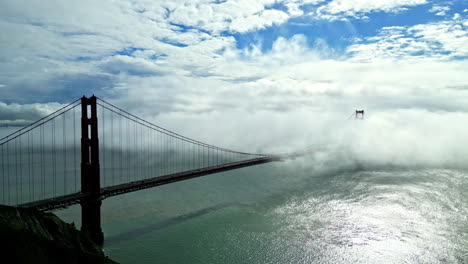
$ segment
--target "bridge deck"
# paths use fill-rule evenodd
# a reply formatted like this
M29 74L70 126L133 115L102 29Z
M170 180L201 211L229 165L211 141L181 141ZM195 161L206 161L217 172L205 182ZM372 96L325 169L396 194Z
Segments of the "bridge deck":
M113 196L140 190L157 186L176 182L212 174L255 165L277 161L281 161L285 157L275 156L267 156L269 157L264 157L235 162L188 171L151 178L113 186L109 187L101 188L101 199L104 199ZM58 197L19 205L19 207L32 208L45 211L68 207L72 205L79 204L81 200L89 196L88 194L81 192Z

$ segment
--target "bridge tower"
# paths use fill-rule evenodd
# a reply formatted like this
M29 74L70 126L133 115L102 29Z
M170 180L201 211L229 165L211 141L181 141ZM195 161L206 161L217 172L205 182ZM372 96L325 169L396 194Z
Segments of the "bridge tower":
M100 175L99 152L98 127L97 112L97 106L96 97L93 95L92 97L88 98L84 96L81 99L82 112L81 125L81 131L82 135L81 140L81 185L82 193L88 193L90 195L80 201L82 211L81 215L82 219L82 225L81 230L89 235L93 240L99 244L103 244L104 236L101 227L101 210L100 187Z
M355 119L364 119L364 110L356 110L355 113Z

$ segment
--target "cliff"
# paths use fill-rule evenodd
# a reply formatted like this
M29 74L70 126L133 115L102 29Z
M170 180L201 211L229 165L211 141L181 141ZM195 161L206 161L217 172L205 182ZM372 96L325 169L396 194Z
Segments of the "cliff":
M100 247L92 242L89 238L76 229L74 225L66 223L53 214L40 212L33 210L0 205L0 246L1 262L7 263L77 263L116 263L105 257Z

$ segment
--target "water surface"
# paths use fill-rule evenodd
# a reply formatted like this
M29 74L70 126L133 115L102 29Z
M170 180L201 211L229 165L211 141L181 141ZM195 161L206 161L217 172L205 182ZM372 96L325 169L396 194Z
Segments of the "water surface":
M463 263L468 263L468 173L459 169L407 168L358 166L344 167L332 166L316 171L304 158L295 161L262 165L213 175L107 199L103 203L103 227L106 237L105 252L116 261L123 263ZM60 216L79 225L79 206L57 212Z

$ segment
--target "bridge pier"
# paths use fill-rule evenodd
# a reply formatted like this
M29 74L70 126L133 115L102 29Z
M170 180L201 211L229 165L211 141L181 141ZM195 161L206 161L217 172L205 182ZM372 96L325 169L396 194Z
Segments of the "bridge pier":
M93 241L101 245L105 239L101 227L101 210L100 187L100 175L99 152L98 127L97 112L97 106L96 97L94 96L87 98L83 96L81 100L82 111L81 126L82 131L81 144L81 185L82 193L90 195L80 201L81 207L82 226L81 229L84 233L88 234ZM88 117L88 113L90 113L90 117Z

